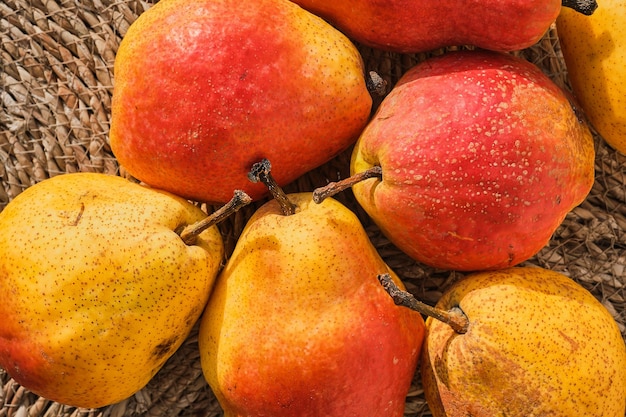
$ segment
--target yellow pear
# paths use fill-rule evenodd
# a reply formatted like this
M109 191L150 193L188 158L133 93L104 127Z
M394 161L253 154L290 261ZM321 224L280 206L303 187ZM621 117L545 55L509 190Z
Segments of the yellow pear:
M223 243L217 228L212 226L197 235L193 244L184 243L179 233L184 227L207 219L206 214L187 200L134 183L120 177L91 173L73 173L51 178L30 187L10 202L0 215L0 292L3 296L0 307L0 365L20 384L39 395L61 403L83 407L100 407L125 399L143 387L182 343L201 314L223 258Z
M567 8L562 9L556 21L558 35L572 90L589 120L609 145L626 155L626 0L598 0L598 9L590 16L586 16Z
M285 196L293 214L285 215L279 200L274 199L260 207L249 220L238 241L233 253L218 278L200 324L199 343L203 373L228 417L259 416L286 417L368 417L401 417L410 383L415 372L423 337L423 319L418 313L396 306L377 282L376 274L391 273L398 286L403 285L379 256L357 218L348 208L331 198L318 205L313 202L311 193L298 193Z
M468 276L446 291L436 306L440 310L464 313L468 324L464 331L455 331L448 324L430 317L426 320L427 334L421 359L421 370L426 399L435 417L574 416L620 417L625 415L626 399L626 346L614 319L601 303L575 281L557 272L535 267L516 267L497 271L476 273Z

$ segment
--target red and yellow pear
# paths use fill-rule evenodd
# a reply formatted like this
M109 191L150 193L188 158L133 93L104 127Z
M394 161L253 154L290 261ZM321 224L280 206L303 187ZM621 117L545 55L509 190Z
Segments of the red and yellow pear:
M462 51L428 59L409 70L385 98L358 140L352 155L351 170L355 176L373 172L375 177L356 182L351 186L356 199L373 220L394 244L414 259L437 268L469 271L502 268L516 265L532 256L545 246L568 212L585 199L594 181L594 145L590 129L579 119L563 91L535 65L508 54L484 51Z
M270 416L275 417L402 417L407 394L414 374L423 338L423 320L418 313L396 307L375 278L378 273L389 273L400 287L401 282L380 257L358 219L347 207L330 198L318 205L312 201L310 192L286 194L261 206L249 220L217 281L201 321L199 340L202 368L208 382L228 417Z
M353 144L370 116L372 99L367 88L362 58L350 40L326 22L287 0L162 0L138 17L124 36L116 56L110 135L111 147L120 164L133 176L152 186L199 202L224 203L230 199L234 189L241 189L256 200L268 192L262 185L249 182L246 176L252 164L264 157L271 159L277 171L276 178L279 184L284 185L325 162Z
M534 45L547 31L558 15L562 7L562 0L483 0L479 1L449 0L432 1L428 0L293 0L294 2L326 19L356 41L379 49L405 53L424 52L450 46L471 45L491 50L506 51L520 50ZM563 4L585 13L591 13L596 5L594 0L564 0Z

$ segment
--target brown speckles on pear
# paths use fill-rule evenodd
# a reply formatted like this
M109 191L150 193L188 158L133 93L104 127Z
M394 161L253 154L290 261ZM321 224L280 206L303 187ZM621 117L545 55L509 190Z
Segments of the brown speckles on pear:
M0 250L4 255L0 260L0 294L12 294L0 303L0 360L12 376L27 388L49 399L77 406L96 407L124 399L143 387L184 338L198 317L206 300L223 256L221 237L215 228L201 234L197 246L186 246L173 230L178 225L197 221L207 216L185 200L134 184L119 177L81 173L62 175L30 187L8 205L0 214Z
M577 415L620 416L624 414L626 391L626 347L615 322L608 312L590 293L570 279L558 273L536 268L514 268L471 275L445 293L438 305L443 308L449 308L457 303L471 321L468 332L462 335L455 333L447 326L430 318L427 322L427 337L422 364L427 400L437 404L433 408L435 417L449 417L466 416L468 412L477 417L516 415Z
M346 415L386 415L400 417L403 413L406 391L413 374L421 339L421 315L397 307L376 281L376 273L387 272L388 267L380 259L355 215L330 197L319 204L313 202L312 193L288 194L288 198L300 208L294 215L284 216L276 200L265 204L251 217L241 235L232 256L219 277L202 320L199 335L199 343L204 374L227 414L289 416L318 415L342 417Z
M281 185L290 182L308 170L325 162L352 144L369 118L372 102L365 84L362 58L350 40L322 19L287 1L259 0L250 3L234 0L193 2L174 0L157 4L137 19L120 44L115 63L115 88L112 105L111 146L120 163L137 178L158 188L172 191L197 201L226 202L234 189L243 189L256 200L265 195L266 188L246 180L250 162L260 155L268 157L277 168L276 179ZM208 168L217 175L204 175Z

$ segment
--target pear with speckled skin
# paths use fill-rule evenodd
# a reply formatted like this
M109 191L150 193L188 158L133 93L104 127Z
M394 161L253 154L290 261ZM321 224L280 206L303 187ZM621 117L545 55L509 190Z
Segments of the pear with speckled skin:
M389 272L397 284L402 285L377 253L356 216L347 208L334 199L327 199L320 205L313 203L311 193L288 194L289 200L297 206L295 214L285 216L275 199L258 209L246 225L230 258L219 276L202 319L199 334L199 345L204 375L228 417L270 416L275 417L401 417L423 339L423 321L419 313L396 306L378 283L375 275Z
M366 85L363 61L358 50L347 37L319 17L286 0L161 0L139 17L126 32L115 58L110 138L111 147L120 164L133 176L150 185L201 202L224 203L230 199L233 188L243 190L256 200L265 196L267 188L247 181L247 171L261 157L269 158L276 168L276 180L281 185L286 185L312 169L323 164L353 144L370 117L372 100Z
M377 167L382 168L382 178L369 178L352 186L356 199L392 242L414 259L437 268L470 271L511 267L529 258L545 246L568 212L584 200L594 182L594 145L590 130L577 116L563 91L534 64L511 55L482 51L466 51L446 54L420 63L408 71L385 98L359 139L352 154L351 169L353 175Z
M142 388L183 342L200 316L223 258L223 242L215 225L197 235L195 244L186 245L178 234L178 229L208 217L199 208L181 198L136 184L120 177L91 173L76 173L53 177L28 188L9 203L0 215L0 292L3 296L0 308L0 365L18 382L31 391L48 399L73 406L100 407L123 400Z
M535 267L518 267L470 275L446 291L437 304L442 309L460 308L470 321L465 334L456 333L450 326L432 318L426 319L427 333L421 360L422 380L427 401L434 417L575 416L615 417L626 415L626 346L615 320L601 303L575 281L557 272Z

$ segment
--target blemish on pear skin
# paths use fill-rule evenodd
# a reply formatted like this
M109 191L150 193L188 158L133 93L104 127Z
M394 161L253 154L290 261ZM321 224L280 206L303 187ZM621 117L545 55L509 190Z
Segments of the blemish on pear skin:
M172 348L176 345L178 341L178 337L175 336L167 339L155 346L151 353L152 357L157 360L161 359L162 357L166 356L171 352Z
M189 328L194 324L197 319L198 315L199 317L198 310L200 309L195 308L189 312L186 316L184 320L185 325L188 329Z
M577 341L570 337L561 330L558 330L559 334L570 344L573 352L578 350L579 346L579 344Z
M81 219L83 215L85 208L84 202L83 204L81 201L81 206L79 212L76 217L74 221L71 224L71 226L77 226Z
M434 363L434 371L438 378L445 386L449 388L449 382L445 359L440 356L436 356Z
M446 342L445 346L442 350L443 355L441 356L438 355L435 359L434 364L434 371L440 381L449 389L449 380L447 359L447 355L451 344L460 334L455 332L451 333Z
M513 251L509 251L508 256L508 260L509 266L513 266L515 258L515 253ZM512 249L511 246L510 249Z

